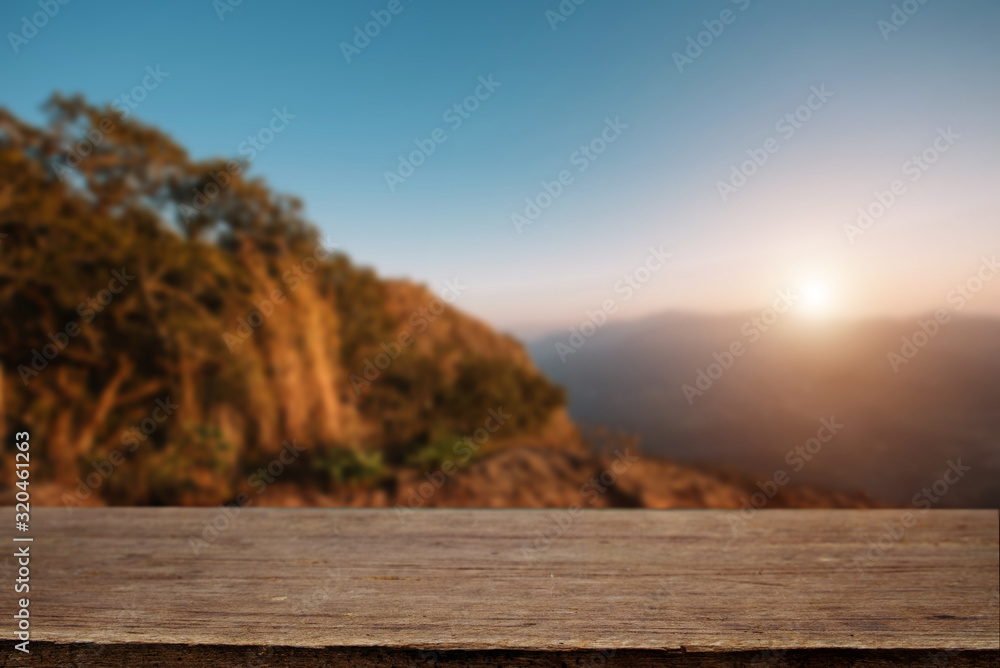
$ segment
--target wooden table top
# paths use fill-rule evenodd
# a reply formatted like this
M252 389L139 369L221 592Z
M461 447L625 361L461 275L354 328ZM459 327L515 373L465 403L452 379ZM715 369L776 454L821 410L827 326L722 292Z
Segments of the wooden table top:
M19 595L31 599L31 655L16 651L10 630L0 646L0 665L238 665L242 666L619 665L850 665L861 658L876 666L899 660L920 665L1000 665L998 514L996 510L764 510L744 519L735 511L585 510L427 510L403 514L390 509L247 509L225 512L218 508L34 508L32 520L30 547L30 594L5 594L2 605L8 621ZM17 576L16 557L0 565L8 584Z

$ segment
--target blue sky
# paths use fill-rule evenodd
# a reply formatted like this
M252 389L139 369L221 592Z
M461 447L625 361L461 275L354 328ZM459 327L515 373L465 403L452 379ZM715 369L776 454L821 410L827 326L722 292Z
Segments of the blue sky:
M645 263L653 246L672 255L614 316L625 320L669 308L716 312L760 308L788 285L821 292L828 315L906 317L945 305L950 289L976 274L984 256L1000 253L1000 199L997 195L1000 91L1000 5L986 0L910 2L889 33L895 3L878 1L804 2L756 0L689 2L587 0L552 28L559 1L445 2L402 0L389 15L390 0L338 3L245 1L221 14L212 0L147 3L71 0L27 41L11 40L40 4L13 0L0 7L0 104L29 119L40 120L39 105L54 91L83 93L93 102L110 102L141 84L149 66L170 74L134 110L138 116L165 129L197 156L237 155L238 145L267 125L276 107L296 117L253 161L253 169L277 189L303 197L310 218L359 263L438 287L456 277L468 287L455 305L505 329L527 336L577 323L608 298L625 301L614 285ZM390 190L384 175L439 127L447 137L412 175ZM511 219L566 169L573 180L540 216L518 233ZM724 202L719 184L770 139L777 148ZM848 228L896 179L904 183L904 192L860 235ZM481 76L500 84L454 129L444 113L476 92ZM392 18L348 63L342 49L372 18L372 11ZM951 142L914 181L904 165L950 129ZM831 92L788 137L775 123L809 103L813 87ZM580 148L599 138L609 118L626 128L581 170ZM999 280L985 285L968 304L968 311L1000 315ZM674 55L708 29L701 39L707 45L679 70Z

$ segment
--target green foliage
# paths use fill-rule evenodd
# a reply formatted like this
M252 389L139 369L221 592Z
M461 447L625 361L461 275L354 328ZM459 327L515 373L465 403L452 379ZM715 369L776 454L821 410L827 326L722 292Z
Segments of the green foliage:
M440 469L445 462L450 461L458 468L465 468L479 458L481 454L481 449L475 448L466 448L461 451L462 455L457 455L455 451L456 444L462 442L462 436L455 433L448 433L434 439L430 442L416 448L409 456L406 463L411 466L424 470L431 470ZM471 457L467 454L472 451Z
M383 462L382 453L378 451L367 451L350 448L331 448L311 460L311 469L321 477L329 488L339 485L350 484L359 484L363 485L372 484L385 477L387 470Z
M531 372L507 359L468 356L458 365L457 378L445 397L443 409L451 424L461 432L467 434L482 425L487 410L503 406L504 411L512 415L512 423L504 426L505 434L510 435L539 428L543 425L554 410L566 404L564 391L539 374Z
M201 424L186 424L180 429L174 430L172 437L164 449L152 455L150 481L151 498L154 502L175 503L181 500L197 500L203 503L207 500L222 499L231 495L233 482L229 462L232 457L233 445L228 442L217 427Z
M446 381L441 366L432 358L421 356L409 350L409 354L400 355L360 396L359 409L363 416L379 423L381 432L381 445L390 461L397 464L404 459L415 444L427 442L433 434L447 429L447 424L440 424L442 416L441 407L446 389Z

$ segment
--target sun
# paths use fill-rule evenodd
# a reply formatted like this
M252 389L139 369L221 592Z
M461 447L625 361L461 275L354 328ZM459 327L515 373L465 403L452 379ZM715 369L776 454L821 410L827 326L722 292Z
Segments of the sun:
M832 304L831 293L827 283L820 281L810 281L805 283L800 287L801 303L802 310L806 313L815 316L821 316L830 314Z

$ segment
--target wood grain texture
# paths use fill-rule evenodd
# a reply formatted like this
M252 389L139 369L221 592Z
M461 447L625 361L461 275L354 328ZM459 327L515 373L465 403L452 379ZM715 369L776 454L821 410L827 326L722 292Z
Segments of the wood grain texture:
M917 520L898 540L885 539L886 526L897 526L904 511L762 510L734 532L731 511L588 510L573 516L566 510L426 510L399 517L394 510L300 509L244 509L232 523L217 509L48 509L34 510L31 579L32 656L13 651L8 632L0 649L0 665L283 665L537 665L699 665L997 665L1000 658L998 511L932 511L914 514ZM210 543L191 547L214 520L221 529ZM10 620L15 597L11 592L0 604ZM13 525L13 509L5 508L8 527Z

